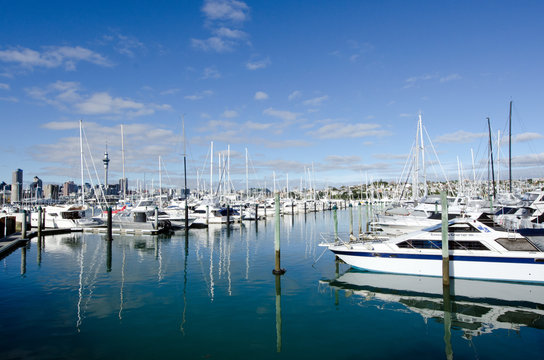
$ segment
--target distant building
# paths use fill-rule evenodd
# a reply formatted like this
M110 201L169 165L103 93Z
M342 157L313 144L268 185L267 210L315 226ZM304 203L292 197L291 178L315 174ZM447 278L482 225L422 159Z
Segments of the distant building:
M44 188L44 198L54 200L58 200L59 196L59 185L53 184L46 184Z
M69 196L72 194L77 194L78 192L78 186L72 181L68 181L64 183L62 189L62 195L65 196Z
M42 198L43 196L43 185L42 180L35 176L30 186L31 193L31 197L34 198Z
M12 173L12 179L11 203L14 203L21 202L23 198L23 170L19 169L18 169Z

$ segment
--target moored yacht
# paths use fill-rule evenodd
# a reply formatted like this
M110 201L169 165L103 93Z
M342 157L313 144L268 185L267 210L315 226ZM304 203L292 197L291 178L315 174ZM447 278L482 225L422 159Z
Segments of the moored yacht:
M497 230L473 218L456 218L448 222L448 235L450 275L455 278L465 278L508 281L535 282L544 282L544 253L528 239L518 233ZM378 272L432 276L442 276L442 226L439 224L428 228L396 237L379 240L356 242L343 242L337 239L334 243L323 244L344 261L357 268Z

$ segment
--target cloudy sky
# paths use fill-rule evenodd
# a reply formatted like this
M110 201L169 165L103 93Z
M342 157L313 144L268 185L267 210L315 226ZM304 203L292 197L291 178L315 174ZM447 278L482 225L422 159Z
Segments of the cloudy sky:
M107 146L110 155L111 183L121 177L121 123L124 128L125 168L132 187L137 179L157 182L161 156L163 184L179 186L183 160L182 117L185 123L190 184L195 187L197 171L201 182L209 182L210 141L214 143L214 174L220 153L225 154L230 144L231 179L239 189L245 181L245 154L248 150L251 183L271 186L273 171L282 183L288 177L293 187L307 181L310 168L316 182L323 184L359 183L367 179L400 179L415 140L418 114L422 114L430 176L442 177L439 162L449 177L457 177L459 163L466 177L472 177L472 157L479 177L486 175L487 116L491 122L496 147L500 135L507 135L509 102L513 101L512 152L515 177L543 177L544 51L544 4L540 1L314 1L310 2L213 0L207 1L64 1L47 2L21 1L0 2L0 114L2 129L0 179L10 183L12 170L23 168L26 182L36 175L46 183L80 179L79 119L83 121L85 178L103 176L101 158ZM508 152L507 138L501 138L501 177L505 178Z

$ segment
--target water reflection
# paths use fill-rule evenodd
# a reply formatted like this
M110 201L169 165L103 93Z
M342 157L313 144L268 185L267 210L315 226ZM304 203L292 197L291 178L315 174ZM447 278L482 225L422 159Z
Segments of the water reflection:
M347 295L359 296L360 306L376 306L384 310L395 311L410 311L421 315L426 321L451 322L451 327L462 331L462 337L469 340L474 337L501 329L518 331L523 327L544 329L544 286L539 285L456 279L452 279L449 291L447 287L443 290L441 278L386 274L380 274L350 270L334 280L326 281L333 290L345 290ZM445 328L446 347L451 346L447 338L449 329Z

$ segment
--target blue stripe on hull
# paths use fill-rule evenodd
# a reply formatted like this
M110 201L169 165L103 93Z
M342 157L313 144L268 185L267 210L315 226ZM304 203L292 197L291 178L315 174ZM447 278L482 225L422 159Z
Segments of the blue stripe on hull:
M442 260L442 255L420 254L392 253L366 252L347 251L337 250L330 250L336 254L352 256L371 257L396 258L405 259L439 260ZM471 261L480 262L503 263L515 263L538 264L544 265L544 258L539 258L537 262L535 258L512 258L479 256L457 255L450 255L449 257L450 261Z

